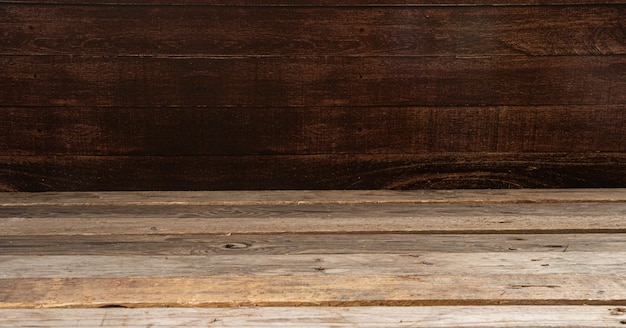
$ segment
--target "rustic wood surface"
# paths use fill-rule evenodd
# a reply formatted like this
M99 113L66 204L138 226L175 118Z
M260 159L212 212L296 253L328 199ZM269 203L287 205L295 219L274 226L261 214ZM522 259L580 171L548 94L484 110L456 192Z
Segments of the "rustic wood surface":
M98 206L151 205L293 205L334 204L479 204L552 203L593 203L622 202L626 201L626 193L624 189L548 189L539 191L528 189L508 190L504 189L492 190L487 189L477 190L409 190L399 191L357 190L353 191L339 190L277 190L270 192L246 191L189 191L167 192L152 191L134 192L88 192L0 193L0 206Z
M53 3L41 1L0 1L0 161L0 191L323 189L412 189L626 187L626 113L625 1L501 0L347 0L342 2L323 0L125 0L103 1L60 0Z
M466 7L365 7L353 6L342 8L336 6L318 7L294 7L276 6L231 8L220 6L128 6L122 11L114 6L98 6L84 4L80 6L54 6L41 13L42 6L7 5L2 8L3 14L14 19L0 22L0 29L13 32L0 41L0 47L2 54L45 54L102 55L116 54L127 55L213 56L246 55L282 56L286 55L311 56L339 55L344 56L445 56L468 55L563 55L626 54L623 26L626 10L624 6L591 5L587 6L509 6L501 8L488 6Z
M621 326L626 317L626 265L625 240L626 192L622 189L568 190L347 191L189 192L1 193L0 199L0 327L53 326L143 326L158 321L161 326L245 326L281 324L287 326L374 326L404 324L411 326L531 327L602 327Z
M546 327L555 328L578 327L623 327L624 308L611 306L438 306L434 307L368 307L364 308L352 307L281 307L261 308L257 307L233 309L173 309L169 308L149 309L123 309L117 308L95 309L57 309L35 310L30 309L0 310L0 327L12 328L44 325L48 327L196 327L257 327L261 326L284 327L432 327L473 327L477 328L496 327Z
M626 72L625 55L609 56L571 56L564 58L557 56L532 56L406 57L402 56L370 57L233 57L223 58L205 57L159 58L136 56L103 58L90 56L3 56L0 60L0 68L4 73L4 78L0 80L0 97L6 106L104 106L169 107L190 106L241 107L364 106L451 106L496 105L524 106L539 105L620 105L626 104Z
M85 229L77 229L71 236L59 234L53 235L42 232L38 235L16 235L9 232L0 237L0 256L11 255L103 255L110 256L163 255L167 256L180 255L287 255L310 254L395 254L405 252L407 255L418 249L422 252L444 252L463 253L486 252L534 252L539 253L566 252L610 252L620 249L626 249L626 233L594 233L576 234L572 233L540 234L517 233L505 234L438 234L420 233L418 239L414 234L381 232L359 233L307 234L282 233L278 234L232 234L228 235L202 234L147 234L143 235L115 233L109 230L109 234L80 234Z
M213 235L291 233L369 233L373 232L434 234L483 233L555 233L559 232L578 233L626 233L625 210L623 203L557 203L553 204L534 204L448 205L444 204L404 205L319 205L249 206L177 206L67 207L0 207L0 230L6 235L36 235L181 234L208 234Z
M37 191L76 190L82 191L109 190L249 190L272 188L289 189L413 189L486 188L498 189L521 188L626 187L626 176L623 169L626 164L626 153L464 153L377 155L370 154L300 155L208 156L0 156L0 191L32 190Z
M626 105L598 106L583 106L551 106L531 107L494 106L484 107L450 107L362 108L358 107L246 108L231 110L220 108L117 108L55 107L0 107L0 121L12 128L0 130L0 149L3 155L150 155L173 156L231 155L366 154L420 154L454 152L512 152L569 153L596 151L601 152L626 152L623 132L626 125Z

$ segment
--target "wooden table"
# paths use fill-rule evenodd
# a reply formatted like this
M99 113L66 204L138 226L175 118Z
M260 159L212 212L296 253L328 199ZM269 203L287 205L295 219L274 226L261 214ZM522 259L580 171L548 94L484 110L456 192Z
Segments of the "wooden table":
M223 326L362 327L398 326L423 327L530 327L626 327L626 189L572 189L560 190L351 191L139 192L0 193L0 327L58 326L63 327L149 327L168 326L191 327Z

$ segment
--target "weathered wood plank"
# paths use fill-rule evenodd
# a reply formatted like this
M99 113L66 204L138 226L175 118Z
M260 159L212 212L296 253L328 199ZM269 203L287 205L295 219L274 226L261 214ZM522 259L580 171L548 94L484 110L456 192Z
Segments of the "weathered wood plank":
M317 275L303 276L255 276L174 277L100 278L2 279L0 308L83 307L121 306L130 307L182 307L285 306L330 305L334 306L393 305L582 305L620 305L626 302L626 281L624 274L541 274L523 275L511 273L500 275L422 275L418 274L396 275L347 275L329 276L320 271Z
M387 190L298 190L246 191L151 191L129 192L120 191L110 192L55 192L35 193L5 192L0 194L0 206L114 206L137 205L186 205L190 206L223 205L302 205L325 204L414 204L435 203L456 204L479 203L565 203L626 202L626 189L621 188L605 189L544 189L540 190L512 189L490 190L486 189L468 190L407 190L401 191Z
M590 327L623 327L624 311L623 307L604 306L435 306L431 307L282 307L261 308L257 307L231 309L175 309L167 308L145 309L121 309L117 308L97 309L0 309L0 327L12 328L41 326L52 327L201 327L248 327L271 326L307 328L312 327L380 327L384 326L403 327L473 327L477 328L498 327L544 327L557 328Z
M7 127L0 130L0 150L3 155L204 155L239 155L262 154L270 155L319 154L397 154L455 152L626 152L626 105L612 106L535 106L513 107L450 107L364 108L348 107L326 108L138 108L0 107L0 125Z
M436 154L412 155L321 155L299 156L187 156L176 157L136 156L0 156L0 191L83 191L106 190L248 190L271 189L398 189L531 188L626 187L626 155L622 153L455 153Z
M159 55L204 55L208 56L275 55L325 56L330 55L409 55L432 56L476 55L553 55L626 54L626 46L623 22L626 18L626 7L600 5L592 6L448 7L390 7L386 8L324 7L277 7L233 8L229 6L120 6L112 5L52 6L46 3L38 6L19 4L0 6L0 17L12 17L8 20L0 21L0 30L8 32L0 41L0 54Z
M586 233L603 232L626 233L626 203L578 203L573 204L475 204L369 205L273 206L204 206L162 206L82 207L32 207L26 212L23 207L0 207L0 230L5 235L46 235L173 234L234 234L323 233L389 232L418 233Z
M383 277L393 275L397 276L408 275L447 275L464 274L470 276L504 275L513 273L530 277L534 275L570 274L575 275L621 275L626 278L626 252L513 252L437 253L417 252L406 254L318 254L294 255L221 255L153 256L50 255L46 256L0 255L0 280L5 279L108 278L135 278L152 277L156 278L233 277L243 277L292 276L304 279L322 274L331 280L338 276L352 276L367 275Z
M509 218L535 217L567 217L576 216L580 218L617 217L626 213L626 202L609 202L591 203L581 202L579 203L528 203L444 204L440 203L428 204L324 204L232 206L224 205L191 205L113 206L51 206L45 205L24 207L20 206L3 206L0 210L0 218L5 219L99 219L110 218L114 219L191 218L210 220L239 219L295 219L317 218L329 220L347 218L357 218L366 219L370 218L409 219L433 217L468 218L476 218L486 216L495 216L502 220Z
M577 234L456 234L433 235L429 234L396 234L378 233L362 234L352 233L346 234L336 233L331 236L322 234L234 235L229 236L188 234L182 235L71 235L17 235L13 234L0 236L0 255L113 255L118 256L141 255L208 255L215 254L235 256L244 255L286 255L309 254L416 254L421 252L464 253L487 252L608 252L626 249L626 235L618 233L604 234L585 233Z
M105 59L89 56L0 56L0 68L4 73L0 83L0 98L5 106L141 106L145 107L174 106L242 107L303 106L436 106L503 105L622 105L626 103L626 56L505 56L472 58L456 57L323 57L187 58L114 57Z

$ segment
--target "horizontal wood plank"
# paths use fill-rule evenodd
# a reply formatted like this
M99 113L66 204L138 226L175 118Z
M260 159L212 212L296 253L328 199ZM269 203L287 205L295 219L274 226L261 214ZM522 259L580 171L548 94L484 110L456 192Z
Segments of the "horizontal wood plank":
M176 309L166 308L144 309L123 309L117 308L95 309L8 309L0 310L0 327L12 328L41 326L54 327L165 327L205 327L209 326L232 327L246 327L273 326L307 328L312 327L379 327L383 326L406 327L456 327L469 326L477 328L498 327L548 327L553 328L594 327L623 327L624 309L621 307L609 306L436 306L430 307L284 307L261 308L257 307L231 309Z
M111 278L132 278L155 277L163 278L224 277L248 277L291 276L303 278L324 275L330 280L344 276L375 275L380 277L409 275L432 276L463 274L480 277L513 273L526 276L559 274L594 275L626 275L625 262L616 259L626 260L626 252L516 252L436 253L418 252L411 254L368 254L250 255L127 256L69 255L38 256L0 255L1 274L0 279Z
M369 205L362 205L238 206L186 207L167 206L79 207L32 207L27 212L23 206L14 208L0 207L0 230L5 235L125 235L148 234L170 235L183 234L218 234L227 235L250 234L315 233L447 233L451 234L470 233L626 233L626 223L623 219L626 209L624 203L566 203L562 204L493 204L479 205L473 204Z
M321 272L317 275L305 276L184 277L162 278L147 277L129 278L97 278L3 279L0 289L3 299L0 308L87 307L121 306L130 307L220 307L253 306L312 306L417 305L583 305L619 305L625 303L626 288L623 274L542 274L524 275L512 273L501 275L421 275L417 274L399 275L366 275L328 276Z
M270 156L192 156L170 157L148 156L0 156L0 191L81 191L114 190L247 190L270 189L402 189L529 188L621 187L626 186L626 156L622 153L527 153L521 154L499 153L445 153L439 154L374 156L370 155Z
M391 219L416 218L423 218L435 216L455 218L478 217L490 215L504 217L529 216L559 217L575 215L582 217L617 216L624 213L626 206L623 202L609 202L593 203L582 202L578 203L558 203L536 204L531 203L495 204L359 204L269 205L233 206L160 205L144 206L47 206L14 207L4 205L0 210L0 219L37 219L41 218L56 219L121 218L168 218L175 219L179 218L216 219L286 219L313 218L326 219L387 217Z
M10 315L33 308L62 308L129 307L133 308L194 307L247 307L316 306L323 310L346 305L357 311L367 309L359 306L402 306L405 311L451 305L458 307L498 305L501 311L505 305L542 306L537 309L559 306L603 305L609 324L621 325L626 292L623 244L625 207L624 192L620 190L423 191L401 192L363 191L232 192L228 193L188 192L4 194L0 209L0 309L0 325L18 321ZM57 317L60 313L43 311L39 315ZM510 319L520 325L525 321ZM378 196L382 202L371 201Z
M277 7L233 8L229 6L143 6L92 5L51 6L47 3L39 5L8 5L0 7L0 16L12 18L0 22L0 30L9 31L0 41L0 54L14 54L44 55L48 54L115 55L267 56L386 55L443 56L466 55L557 55L626 54L626 46L623 22L626 17L626 7L604 5L586 6L454 7L395 7L387 8L323 7Z
M475 190L407 190L401 191L385 190L295 190L249 191L151 191L129 192L120 191L108 192L53 192L37 193L7 192L0 193L0 206L78 206L177 205L186 206L222 205L235 206L252 205L305 205L328 204L441 204L550 203L587 203L626 202L626 189L619 188L607 189L589 189L554 189L532 190L527 189Z
M318 154L398 154L450 152L626 152L626 106L589 106L447 107L371 107L239 108L146 108L0 107L0 122L8 128L0 130L0 150L3 155L208 155L247 155L254 154L277 155Z
M104 58L75 56L0 56L0 69L5 73L0 81L0 98L5 106L106 106L172 107L185 106L230 107L367 106L451 106L482 105L622 105L626 103L626 66L623 56L545 56L541 57L507 56L471 58L395 57L296 57L292 58L270 57L244 58L167 58L121 57Z
M112 256L163 255L210 255L214 254L234 256L245 255L352 254L366 253L371 254L402 254L406 256L417 257L421 252L462 253L495 252L531 252L540 253L565 252L610 252L626 248L626 235L621 233L601 234L590 233L576 234L448 234L441 235L425 234L393 234L376 232L367 234L347 233L349 234L335 233L331 236L323 234L274 234L254 235L246 234L216 235L200 235L191 233L183 235L135 234L117 234L119 229L110 229L111 235L104 234L106 227L102 227L102 235L20 235L10 234L0 236L0 255L105 255ZM54 231L57 225L48 223Z

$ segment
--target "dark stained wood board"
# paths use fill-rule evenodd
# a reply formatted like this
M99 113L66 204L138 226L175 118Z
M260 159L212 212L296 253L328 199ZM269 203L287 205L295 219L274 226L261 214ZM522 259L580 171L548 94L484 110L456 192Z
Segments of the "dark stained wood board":
M290 7L278 6L232 8L223 6L125 6L68 5L64 6L22 5L0 6L0 15L12 19L0 21L0 29L8 32L0 41L0 53L5 54L139 55L182 56L330 56L408 56L511 55L590 55L597 54L614 55L626 53L625 6L615 5L572 6L452 7L335 7Z
M128 1L90 2L65 0L52 3L37 1L0 1L0 69L0 190L292 189L586 187L624 187L626 76L625 5L619 1L390 1L303 2L296 0L272 1Z
M120 108L66 107L0 107L0 124L8 128L0 130L0 151L5 155L158 155L163 156L242 155L355 154L418 154L456 152L507 152L511 153L584 152L626 152L626 105L586 106L500 106L478 107L366 107L244 108L150 108L124 107Z
M242 107L287 106L460 106L483 105L614 105L626 103L626 56L500 56L475 58L461 57L296 57L172 58L57 56L0 56L0 69L5 73L0 83L0 98L5 106L128 106L147 107L208 106L237 108Z
M527 188L618 187L626 185L624 170L626 163L626 155L618 153L486 153L477 152L415 155L381 155L213 156L20 156L0 157L0 189L6 191L34 190L39 191L68 190L197 190L292 189L447 189L470 188Z

